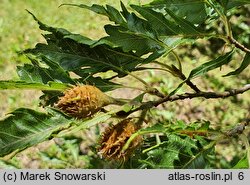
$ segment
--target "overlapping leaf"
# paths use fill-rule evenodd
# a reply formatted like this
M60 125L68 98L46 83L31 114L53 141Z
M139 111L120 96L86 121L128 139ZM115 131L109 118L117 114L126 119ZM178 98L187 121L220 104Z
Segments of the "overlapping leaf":
M214 147L212 144L212 146L200 151L201 152L199 152L184 165L183 166L182 168L187 169L202 169L209 168L210 163L208 162L209 156L210 155L214 154Z
M91 7L87 7L79 4L79 7L87 8L95 12L108 16L110 20L114 21L118 26L105 25L106 32L109 36L103 38L98 42L93 45L96 46L102 44L107 44L113 47L118 47L122 48L124 52L134 52L139 58L145 54L152 53L145 61L149 62L161 56L165 51L165 47L161 40L158 39L155 28L148 22L140 18L133 13L129 12L121 2L122 10L121 14L114 8L107 5L106 14L102 12L96 10L96 6L92 5ZM113 17L117 14L116 19ZM104 7L100 7L98 8L103 9ZM120 16L123 15L123 17Z
M50 68L41 67L37 61L33 59L32 60L32 64L25 64L22 66L17 66L17 72L20 79L26 82L33 83L53 84L52 82L58 83L67 86L66 84L70 84L74 85L78 83L88 84L92 84L96 86L102 90L103 91L107 91L115 89L120 87L120 85L107 80L103 79L99 77L95 77L91 76L81 69L77 70L74 70L74 73L81 77L79 78L71 78L66 70L62 69L57 63L53 63L47 59L43 58L43 62L49 65L55 65L56 67L51 66ZM41 85L41 90L54 90L51 88L45 88L47 87L46 85L43 89ZM48 64L48 61L52 63ZM12 86L8 86L9 89Z
M103 72L110 70L117 72L121 77L127 74L123 71L130 71L134 70L137 65L142 61L132 53L128 53L126 54L122 52L118 49L113 49L107 46L103 45L99 45L93 48L91 46L84 44L80 44L70 39L59 38L55 42L48 40L48 44L37 44L36 48L30 50L26 50L26 52L34 54L38 56L44 56L50 60L54 62L59 64L62 68L68 71L72 71L80 69L84 67L87 74L92 74L92 75L96 73Z
M52 111L50 113L46 113L38 112L34 110L22 108L19 108L9 114L7 118L0 120L0 156L3 156L12 152L16 150L21 150L39 143L47 139L55 132L63 128L67 128L72 121L64 115L58 112Z
M175 12L176 15L183 18L185 17L187 21L189 21L193 23L194 24L199 24L205 21L206 17L207 17L205 5L204 1L200 0L174 0L176 1L168 0L153 0L148 6L152 8L160 10L164 12L164 9L167 8L172 11Z
M111 113L101 113L97 115L94 119L87 119L82 121L78 121L71 118L58 111L53 109L49 109L48 113L39 112L31 109L20 108L8 114L6 118L0 121L0 156L3 156L17 150L19 151L39 143L46 140L50 138L52 134L60 132L59 135L63 135L69 132L63 130L66 129L71 128L70 132L76 130L85 129L104 121L111 117Z
M109 5L105 6L108 8L105 8L104 6L96 4L91 5L93 6L88 6L84 4L72 4L67 3L60 5L63 6L67 5L71 6L74 6L86 9L88 9L96 13L107 16L108 18L109 16L109 20L115 22L117 24L123 24L125 23L123 18L119 12L118 10L113 7Z
M131 7L139 13L147 20L151 23L152 26L160 36L163 35L174 35L179 32L178 26L174 24L175 23L167 19L166 18L164 15L149 8L135 5L131 5Z
M187 158L191 158L193 155L193 151L194 151L199 148L197 148L195 140L190 139L189 137L181 138L180 136L173 134L167 134L167 137L163 140L164 137L162 137L162 143L157 145L153 148L147 152L148 157L146 161L141 160L143 161L141 162L150 166L147 167L160 168L175 168L176 162L179 161L181 156L183 155Z
M121 49L117 48L112 48L106 44L100 44L96 46L91 46L94 42L87 38L82 36L73 34L64 29L50 27L46 25L41 22L33 15L34 19L38 22L41 30L52 32L44 36L47 41L47 44L43 44L41 43L37 44L35 48L26 50L25 53L30 53L41 57L45 57L49 60L57 64L67 71L71 71L78 70L84 68L86 73L92 75L101 72L105 72L109 70L112 70L118 73L119 77L127 74L123 71L130 71L134 70L137 65L142 62L142 59L137 56L132 52L128 52L124 53Z
M131 5L131 7L143 16L146 19L143 19L139 16L132 12L129 12L123 4L122 2L121 5L122 11L119 12L118 10L110 6L104 7L105 6L95 5L90 6L71 4L71 5L80 7L81 8L85 8L95 12L99 14L106 16L117 25L106 25L105 29L108 35L107 37L102 38L91 47L106 44L113 48L120 47L125 53L132 52L138 57L142 57L149 53L148 58L143 58L145 63L150 62L160 57L165 53L167 53L180 44L187 41L183 38L175 38L171 39L176 41L177 42L168 43L172 36L185 33L184 36L191 36L199 34L195 26L194 26L186 20L182 20L182 18L178 18L178 21L171 21L167 19L164 15L149 8L135 5ZM188 25L190 29L183 29ZM180 22L183 26L178 25Z
M196 36L202 33L192 24L192 23L181 17L176 16L175 13L174 13L170 10L166 9L167 13L174 19L177 24L179 29L180 29L181 33L185 34L183 35L188 35L192 36L192 35Z
M191 168L196 167L206 166L205 162L207 159L207 155L209 155L214 148L212 143L210 147L210 141L206 138L204 133L208 133L212 129L209 127L210 123L205 121L201 122L197 122L189 124L187 124L181 121L177 121L177 122L169 124L156 124L151 127L139 130L137 133L142 135L145 134L160 133L159 139L158 143L153 137L148 138L147 142L151 147L145 147L143 152L146 156L142 155L140 160L144 167L151 168ZM187 166L184 165L187 164Z
M34 59L30 59L32 62L32 64L25 64L22 66L18 66L17 68L17 72L21 80L23 80L27 82L38 82L46 84L50 81L54 81L71 84L75 84L75 82L72 78L71 80L69 73L63 69L56 63L55 63L48 59L43 57L42 62L46 64L47 64L48 68L42 67L40 66L38 61Z
M208 3L208 5L217 10L217 13L221 13L221 15L223 15L225 11L229 10L235 7L247 4L250 4L249 0L219 0L221 1L211 0L207 1L201 0L174 0L176 1L168 0L154 0L149 4L145 6L159 11L163 13L166 13L166 8L175 13L176 16L183 18L188 21L194 24L201 24L205 22L205 20L209 18L209 9L208 9L206 4Z
M110 35L108 37L102 38L100 42L96 44L98 44L103 42L106 43L110 43L114 47L118 47L122 48L124 52L136 51L135 52L136 55L141 56L150 52L156 53L159 50L164 50L164 49L158 41L145 35L138 33L139 34L135 34L132 32L124 31L123 32L121 28L116 26L106 25L105 28L106 32Z

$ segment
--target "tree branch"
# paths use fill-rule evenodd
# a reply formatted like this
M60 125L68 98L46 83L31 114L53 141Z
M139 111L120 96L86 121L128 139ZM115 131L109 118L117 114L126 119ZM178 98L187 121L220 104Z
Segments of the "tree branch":
M190 93L186 93L177 95L169 96L171 97L166 97L155 102L158 102L154 104L156 105L156 106L167 101L173 101L186 99L190 99L198 97L202 97L207 99L216 98L225 98L231 96L238 95L236 94L241 94L249 90L250 90L250 84L248 84L243 87L238 89L233 89L223 92L204 92Z
M182 72L182 71L178 69L173 65L172 64L172 68L174 71L178 76L181 80L185 81L185 83L197 93L201 92L198 87L194 84L188 79L186 77Z
M250 49L247 48L232 37L228 36L228 41L229 39L230 43L235 45L235 47L236 47L242 50L242 51L250 53Z
M140 110L147 109L154 107L156 107L161 104L167 102L171 102L179 100L190 99L201 97L205 98L206 99L224 98L237 95L237 94L241 94L249 90L250 90L250 84L248 84L243 87L238 89L233 89L223 92L202 92L202 91L194 93L190 93L178 94L170 96L165 96L165 97L155 101L152 101L146 102L142 104L138 107L129 111L123 114L128 115L132 113ZM119 114L123 115L122 114L121 111Z
M187 81L185 76L184 74L181 79L184 80L186 80L186 83L186 84L196 92L199 93L197 92L201 92L198 87L189 80L189 78Z

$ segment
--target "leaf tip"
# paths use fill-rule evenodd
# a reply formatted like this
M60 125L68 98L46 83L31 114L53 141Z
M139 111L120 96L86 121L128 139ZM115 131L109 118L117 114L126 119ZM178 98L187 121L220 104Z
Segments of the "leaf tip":
M63 6L73 6L73 4L68 3L64 3L60 5L57 7L60 8Z

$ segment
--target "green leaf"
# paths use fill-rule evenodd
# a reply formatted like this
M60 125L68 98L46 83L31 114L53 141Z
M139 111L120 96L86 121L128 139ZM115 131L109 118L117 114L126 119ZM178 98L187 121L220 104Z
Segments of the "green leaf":
M226 11L225 7L224 7L216 0L208 0L206 1L208 4L209 5L217 12L220 17L225 17Z
M119 11L113 7L109 5L106 5L106 10L105 7L97 4L93 4L92 6L88 6L83 4L62 4L61 6L67 5L68 6L74 6L90 10L98 14L104 15L110 18L109 19L109 20L115 22L117 24L125 24L125 22Z
M40 68L36 65L29 64L25 64L22 66L17 66L17 70L16 70L18 75L20 79L26 82L31 82L46 83L51 80L53 81L52 77L48 77L48 74L44 73L43 69L46 70L48 69ZM45 75L42 75L43 74ZM44 78L46 79L43 79Z
M61 132L56 136L59 137L64 137L65 135L69 135L73 133L75 133L81 130L87 129L99 123L101 123L107 121L110 117L111 119L112 113L110 112L106 113L99 113L94 117L90 119L85 120L81 122L76 126L74 126L67 130Z
M249 169L248 158L247 159L247 154L245 154L243 158L241 158L238 162L233 168L234 169Z
M139 17L134 13L130 13L124 18L126 18L127 24L126 26L123 26L124 28L125 29L135 33L138 33L143 34L154 39L157 39L157 32L156 34L155 30L149 22Z
M205 74L209 71L220 67L223 65L227 64L231 61L231 57L234 51L233 49L231 52L226 53L226 54L215 59L210 61L203 64L198 67L197 67L191 71L189 77L186 79L192 79L198 76L204 75Z
M40 21L32 14L34 18L38 23L40 25L40 29L51 32L51 34L44 35L45 39L47 40L47 44L40 43L36 45L35 49L28 49L23 53L29 53L34 55L38 57L45 57L50 60L60 65L64 70L68 71L72 71L84 68L87 74L93 75L100 72L105 72L109 70L112 70L118 73L120 78L128 74L123 71L130 71L134 70L137 65L144 60L136 56L133 52L129 52L125 53L119 48L112 48L106 44L100 44L97 46L89 45L94 43L91 40L72 33L64 29L51 27L44 24Z
M204 1L202 0L173 0L175 1L169 0L154 0L148 5L147 6L161 11L162 13L166 7L167 8L173 12L174 12L176 16L184 18L188 21L194 24L199 24L203 23L206 19L207 15Z
M82 36L83 35L77 34L72 34L68 35L65 35L63 38L67 39L66 38L76 41L77 43L89 45L90 46L96 43L96 42L95 40L91 40L90 38Z
M163 124L156 124L150 127L147 127L139 130L139 133L145 134L148 133L165 133L163 132L167 129L166 128Z
M185 132L192 132L196 133L205 131L210 129L209 126L210 123L206 121L192 123L188 124L182 121L178 121L173 123L166 122L165 124L156 124L150 127L141 129L136 133L131 136L127 142L139 135L151 134L156 133L161 133L156 137L149 137L144 141L145 143L142 153L144 155L136 156L142 164L143 168L186 168L188 167L192 168L195 166L199 168L204 167L209 167L210 163L206 163L210 159L210 155L214 150L214 143L207 139L203 136L198 135L194 135L194 138L189 135L185 135L184 131Z
M174 35L179 33L179 30L177 26L172 22L167 19L166 19L164 15L149 8L135 5L131 5L131 7L139 13L146 19L148 20L148 21L156 31L158 34L159 35Z
M146 164L149 163L154 169L165 168L174 168L174 161L179 160L178 153L179 152L175 151L176 149L173 145L166 147L167 144L165 143L162 147L152 150L147 153L149 159L148 159Z
M102 6L97 4L93 4L92 6L88 6L83 4L78 5L76 4L62 4L61 6L65 5L72 6L76 6L81 8L88 9L95 12L99 14L106 15L107 15L107 13L105 9L106 8Z
M54 28L47 25L38 20L33 13L32 13L28 10L26 10L33 18L38 24L40 29L43 30L51 32L55 32L56 34L61 36L66 35L70 35L71 33L65 29L61 28Z
M17 167L10 163L6 161L4 161L0 159L0 169L19 169Z
M144 92L140 94L134 98L133 97L132 103L136 104L137 103L142 103L144 96L146 93Z
M118 10L111 6L107 5L107 6L106 10L105 7L95 4L90 7L91 6L81 5L83 4L79 5L73 4L73 6L77 6L81 8L85 8L95 12L99 14L107 16L110 20L116 23L116 25L122 26L122 27L127 29L128 30L135 32L143 33L152 35L153 36L154 35L152 28L150 28L150 25L144 20L140 18L133 13L129 13L125 7L121 1L122 12L120 13ZM122 16L123 14L123 18Z
M47 68L43 67L40 66L38 61L30 58L32 64L24 64L24 66L17 66L17 72L21 80L28 82L38 82L46 84L50 81L54 81L66 83L71 84L75 84L75 81L70 77L69 73L56 63L53 62L45 57L42 57L42 58L41 62L47 64L48 67Z
M94 77L86 73L85 69L79 69L72 71L77 75L81 77L82 78L78 78L74 80L78 82L79 83L88 84L93 85L97 87L102 91L104 92L109 91L111 91L115 89L120 88L123 86L121 85L113 82L108 80L109 79L104 79L100 77Z
M236 75L240 74L243 70L247 68L250 63L250 54L248 53L246 53L246 54L239 68L238 68L234 71L227 73L229 74L224 75L224 77L227 76Z
M169 138L168 144L170 145L174 145L175 147L177 146L181 152L187 154L191 156L193 155L193 151L191 150L196 149L197 149L197 147L195 141L193 140L189 137L182 138L179 136L174 134L170 134L169 136L168 134L168 140Z
M123 17L127 19L130 14L126 7L125 6L122 1L120 1L120 5L122 10L121 13L123 16Z
M173 91L169 93L169 96L171 96L177 93L185 83L185 81L184 81L180 83Z
M135 53L138 57L148 53L151 52L156 52L159 50L164 50L164 47L161 46L158 41L143 34L130 32L126 31L122 31L122 28L120 27L110 25L106 25L105 28L106 32L110 35L101 39L100 42L99 42L95 44L104 43L108 43L113 45L113 47L118 47L122 48L124 52L128 52L135 51Z
M118 10L113 7L109 5L106 5L107 9L108 10L106 10L109 16L110 20L116 22L114 23L122 25L126 24L123 18Z
M58 132L60 130L67 127L71 124L72 120L71 120L61 113L56 111L50 110L50 113L45 113L39 112L29 109L24 108L20 108L8 114L8 117L0 121L0 156L3 156L17 150L22 150L28 147L32 146L48 139L54 132Z
M24 66L17 66L17 72L21 80L28 82L37 82L46 84L47 83L51 81L61 82L75 85L77 83L89 84L94 85L101 89L102 91L106 91L115 89L121 87L119 84L111 82L111 81L103 79L100 77L94 77L90 75L90 74L86 72L86 69L80 69L72 70L75 74L79 76L81 78L71 78L66 70L65 70L57 63L53 62L50 60L44 57L42 57L43 61L39 61L42 63L46 63L49 67L50 66L49 68L41 67L38 63L38 62L33 59L32 60L32 64L24 64Z
M209 155L214 152L214 146L213 144L209 144L207 147L202 150L188 161L182 168L187 169L201 169L208 168L209 166L208 154Z
M119 49L113 49L103 45L99 45L93 48L89 46L85 45L81 45L72 41L61 39L59 45L55 45L55 43L49 43L48 45L44 44L37 44L36 48L30 50L26 50L26 52L33 54L37 56L44 56L57 63L64 69L68 71L73 71L84 67L87 74L91 73L93 74L101 72L105 72L109 70L112 70L116 72L121 76L127 75L124 71L125 70L129 71L134 70L138 63L142 61L142 60L131 53L125 54Z
M166 8L166 12L174 19L177 24L178 24L179 28L184 35L186 34L189 35L194 35L196 36L202 33L192 24L192 23L188 21L183 18L176 16L171 10L167 9Z
M177 38L172 39L166 38L166 35L173 35L177 33L180 33L179 28L173 21L168 21L162 14L155 11L149 8L143 8L139 6L133 5L132 6L135 10L139 12L146 20L139 17L134 13L130 13L121 1L121 6L122 10L121 13L113 7L109 6L105 9L105 7L98 5L92 5L91 7L84 5L74 5L82 8L86 8L100 14L107 16L110 20L115 22L115 25L106 25L105 28L106 32L110 36L102 38L90 46L93 48L97 46L103 45L107 45L113 48L122 48L123 53L132 53L139 57L147 56L147 58L143 58L143 63L147 63L152 61L158 58L164 54L169 52L175 47L180 44L186 41L185 39L181 39ZM65 36L68 38L72 38L73 37ZM170 40L171 44L167 45Z
M57 82L49 81L45 84L37 82L29 82L29 80L26 81L24 78L25 81L10 81L12 80L4 81L0 81L0 90L11 89L32 89L41 90L46 94L40 97L41 100L40 105L45 106L52 105L56 102L58 101L58 96L63 94L61 93L72 86L62 83Z
M6 81L0 81L0 90L11 89L31 89L48 90L57 90L62 91L70 87L66 84L55 82L49 82L49 83L45 85L46 84L39 83L33 82L35 83L23 81L16 81L8 80Z
M144 160L141 161L145 164L150 164L151 167L156 168L175 168L175 162L179 161L180 160L180 156L185 156L186 158L190 158L193 154L193 150L196 150L197 148L195 141L191 139L188 137L182 138L179 136L174 134L168 133L166 138L161 137L161 143L146 149L143 151L147 151L148 159Z
M125 7L121 2L122 11L121 13L113 7L108 5L106 9L103 7L93 5L90 7L83 5L78 5L81 7L86 8L98 13L101 12L101 14L107 16L110 20L115 22L117 26L106 25L105 28L106 31L109 36L101 39L91 46L93 47L106 44L113 48L117 47L121 47L124 53L129 53L127 52L135 53L136 56L140 57L143 55L150 53L150 54L146 60L144 60L145 63L149 62L163 55L166 49L163 43L157 39L157 35L155 29L158 28L150 24L152 23L138 17L135 13L129 13ZM97 11L96 8L97 6L98 10L104 8L105 12L101 11Z
M24 66L17 66L17 72L21 80L27 82L35 82L47 84L48 82L51 83L54 81L59 84L58 81L65 83L71 84L75 85L77 83L90 84L95 86L99 88L103 91L113 90L117 88L121 87L121 85L112 82L101 78L102 77L95 77L88 75L84 69L82 69L74 70L73 72L79 76L81 77L79 78L71 78L68 73L68 72L63 69L62 67L48 59L44 57L42 57L42 61L39 61L46 64L50 67L48 68L40 67L39 63L38 61L34 59L30 59L32 62L32 64L24 64Z
M234 8L234 7L238 7L246 4L250 4L250 1L248 0L220 0L220 4L225 8L228 10Z

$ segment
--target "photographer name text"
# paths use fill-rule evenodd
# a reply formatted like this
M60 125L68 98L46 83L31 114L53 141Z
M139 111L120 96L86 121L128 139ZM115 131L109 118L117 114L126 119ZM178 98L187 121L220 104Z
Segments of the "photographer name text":
M18 172L14 172L10 173L6 172L3 174L3 178L5 182L12 181L12 182L25 181L50 181L52 180L63 181L104 181L106 180L106 176L105 172L99 172L99 171L95 173L64 173L57 171L53 173L50 173L46 172L40 173L24 172L20 171L18 174Z

